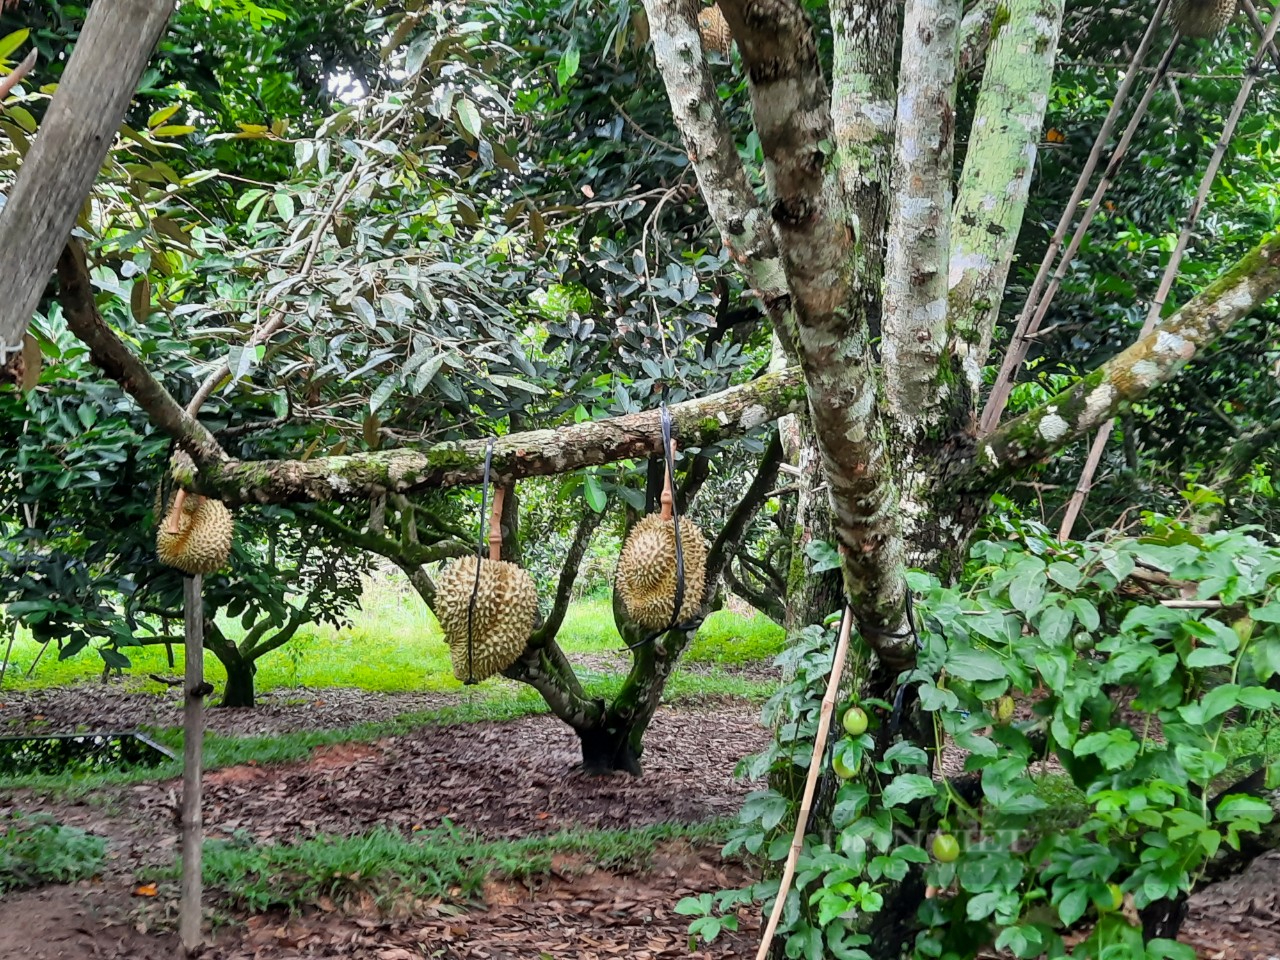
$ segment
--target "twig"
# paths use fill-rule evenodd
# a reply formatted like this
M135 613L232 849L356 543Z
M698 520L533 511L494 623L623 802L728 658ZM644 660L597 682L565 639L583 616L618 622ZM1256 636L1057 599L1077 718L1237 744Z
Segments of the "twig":
M11 73L0 81L0 99L4 98L26 75L36 63L38 56L38 51L33 49Z
M333 200L317 220L311 240L298 276L306 277L311 272L330 223L346 200L349 191L363 165L356 161L335 190ZM209 373L186 408L189 415L195 418L204 403L226 376L230 374L230 354L227 358ZM282 304L275 309L267 319L253 331L246 346L251 348L263 343L279 331L290 315ZM397 112L381 126L371 139L375 143L383 138L402 120L402 113Z
M852 611L847 605L844 611L838 640L825 695L822 702L818 727L795 831L779 890L755 960L765 960L771 947L784 907L802 847L811 807L822 764L822 760L851 633Z
M610 102L622 117L640 136L662 147L681 155L687 152L672 144L649 133L625 111L615 98L610 97Z
M0 686L2 686L10 661L12 651L16 637L17 627L17 622L10 623L10 635L5 655L1 664L0 662Z

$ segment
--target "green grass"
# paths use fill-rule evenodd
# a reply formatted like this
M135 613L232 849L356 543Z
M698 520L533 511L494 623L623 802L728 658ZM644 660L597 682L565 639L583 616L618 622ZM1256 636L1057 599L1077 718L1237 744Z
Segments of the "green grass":
M45 814L25 815L14 813L0 822L4 829L0 836L0 896L12 890L33 887L48 883L66 883L91 877L100 869L105 857L106 841L76 828L63 826Z
M722 843L728 830L725 822L692 825L662 825L626 831L573 831L509 841L485 841L451 826L418 832L407 838L385 828L354 837L317 836L286 844L259 845L250 840L210 841L204 847L204 882L223 906L255 912L281 907L295 911L324 897L338 904L371 897L382 909L429 898L456 903L477 902L487 879L524 880L549 873L553 854L578 855L597 866L644 868L661 842L677 839ZM177 865L156 873L157 880L177 879Z
M350 625L338 629L323 625L306 626L290 643L258 660L256 687L259 693L275 689L348 687L381 692L457 692L464 688L452 675L448 651L434 616L400 576L370 582ZM730 665L771 657L782 649L783 631L762 615L746 618L720 610L708 617L686 656L689 660ZM48 688L100 677L103 662L91 649L65 661L58 661L55 647L45 652L29 679L26 674L40 652L40 646L24 630L19 632L4 683L6 689ZM614 625L609 599L594 597L571 605L559 635L559 642L569 655L622 650L623 643ZM174 647L175 667L169 667L163 646L125 650L133 665L127 673L146 689L161 690L160 685L146 678L151 674L171 675L183 671L183 651L180 645ZM226 679L222 666L210 652L205 656L207 678L219 688ZM238 622L219 619L225 634L237 640L244 634ZM742 695L738 690L726 687L722 695Z

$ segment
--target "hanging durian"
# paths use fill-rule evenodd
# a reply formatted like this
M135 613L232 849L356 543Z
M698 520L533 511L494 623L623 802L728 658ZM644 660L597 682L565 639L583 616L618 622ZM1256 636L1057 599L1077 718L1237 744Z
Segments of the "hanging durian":
M233 540L234 527L231 513L221 501L179 489L170 502L168 509L157 530L156 541L157 558L163 563L180 570L189 575L209 574L221 569L228 560Z
M500 559L501 539L500 522L504 493L500 486L495 492L489 539L489 558L467 557L452 560L437 580L435 612L450 650L454 675L460 682L475 683L500 673L516 661L524 651L534 628L537 611L536 588L530 575L517 565Z
M1238 7L1238 0L1173 0L1170 10L1169 18L1174 27L1185 36L1195 38L1206 38L1215 36L1227 27L1236 14Z
M675 445L673 440L669 446L669 459L664 475L661 512L644 518L630 533L621 551L615 577L615 585L630 619L647 628L659 631L692 619L700 612L705 584L707 550L705 540L696 525L686 517L679 517L680 545L683 562L684 588L679 614L673 619L677 582L676 524L673 519L672 475Z
M698 23L701 40L705 50L717 50L726 60L730 55L733 39L729 25L718 5L713 5L703 9L698 16Z

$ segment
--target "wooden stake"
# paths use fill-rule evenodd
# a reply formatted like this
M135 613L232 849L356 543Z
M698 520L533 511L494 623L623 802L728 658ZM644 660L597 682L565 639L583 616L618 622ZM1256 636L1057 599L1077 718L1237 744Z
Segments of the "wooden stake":
M501 559L502 538L501 525L501 519L505 496L505 487L497 486L494 491L493 505L490 520L488 539L489 545L489 558L492 562Z
M181 892L179 924L181 942L188 954L194 953L202 944L202 745L205 721L203 652L202 576L184 577L185 645L184 763L183 774L181 858Z
M660 519L671 520L673 515L674 494L672 487L672 474L674 470L674 461L676 450L676 441L673 437L670 442L670 448L665 453L666 461L663 466L664 474L664 480L663 491L660 498L661 508Z
M826 691L821 705L820 718L796 827L777 897L755 960L765 960L771 947L793 878L800 853L821 768L821 763L830 727L842 671L849 643L852 623L852 610L846 605L843 616L837 645Z

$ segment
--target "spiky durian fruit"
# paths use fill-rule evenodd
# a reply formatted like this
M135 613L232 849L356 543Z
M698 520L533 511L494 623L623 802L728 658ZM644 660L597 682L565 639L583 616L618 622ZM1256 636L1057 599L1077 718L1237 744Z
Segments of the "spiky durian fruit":
M517 565L506 561L486 559L482 561L473 556L453 560L438 577L435 611L450 649L454 675L460 682L468 679L468 612L474 588L476 593L471 635L470 676L478 682L503 671L518 659L525 649L533 630L537 611L536 588L529 574ZM476 563L481 563L478 590L476 586Z
M214 573L227 563L233 540L234 527L231 513L221 501L193 494L172 498L157 531L156 548L158 559L163 563L191 575Z
M676 588L675 526L672 520L653 514L640 521L630 534L620 554L614 583L632 620L651 629L662 629L671 622ZM687 621L700 611L705 583L707 551L705 540L696 525L686 517L680 517L681 544L684 564L684 593L678 620Z
M1237 12L1238 0L1174 0L1170 8L1169 18L1176 29L1185 36L1196 38L1205 38L1215 36L1226 28Z
M733 40L729 25L718 5L713 5L699 12L698 21L700 35L704 48L708 50L717 50L727 59L730 54Z

